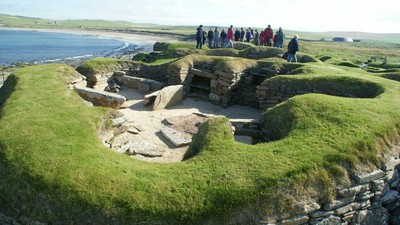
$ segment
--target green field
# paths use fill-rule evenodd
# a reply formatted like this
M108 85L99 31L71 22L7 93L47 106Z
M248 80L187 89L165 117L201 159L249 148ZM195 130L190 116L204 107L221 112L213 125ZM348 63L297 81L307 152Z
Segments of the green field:
M98 138L97 131L112 110L100 107L86 107L75 92L67 88L68 78L81 76L78 72L70 66L58 64L32 66L20 69L9 76L0 92L0 193L0 209L12 216L24 215L40 221L70 224L251 224L263 216L279 214L283 216L295 215L299 210L296 204L312 199L325 202L334 197L334 186L345 184L347 175L359 168L375 168L380 167L382 154L389 151L392 144L400 141L400 66L399 62L400 50L396 43L372 42L375 44L302 41L300 45L302 55L311 59L309 63L293 64L277 58L265 58L258 60L244 58L252 51L277 51L266 47L252 47L241 50L226 49L196 50L189 44L172 44L161 58L147 65L166 63L177 64L187 63L188 59L200 62L213 62L216 66L235 70L255 66L260 64L290 68L294 74L278 76L265 80L263 84L280 83L300 88L332 87L352 93L356 98L342 97L323 94L308 94L296 96L265 111L261 120L273 141L254 145L247 145L235 142L226 119L218 118L201 125L191 144L185 161L171 164L150 163L133 159L107 149ZM130 62L116 59L94 59L83 64L80 68L84 73L92 73L112 71L120 64ZM369 60L374 56L387 57L389 63L375 62L363 69L357 66ZM183 51L191 54L180 56ZM26 26L15 22L14 26Z

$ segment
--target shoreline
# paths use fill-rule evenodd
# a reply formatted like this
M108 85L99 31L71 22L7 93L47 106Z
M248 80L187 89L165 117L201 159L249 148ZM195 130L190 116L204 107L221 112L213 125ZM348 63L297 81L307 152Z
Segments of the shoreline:
M115 31L105 30L95 30L73 29L60 29L40 28L6 27L0 27L0 30L15 30L30 31L47 32L60 33L80 35L86 35L97 36L97 37L113 39L127 42L131 43L135 43L137 42L145 44L149 44L153 45L154 43L158 41L175 42L179 42L179 39L173 36L161 35L160 36L148 34L144 34L128 33Z
M110 39L124 42L128 45L122 49L113 52L109 55L104 55L101 57L128 58L132 58L134 54L142 52L149 52L153 51L153 46L157 41L172 42L179 42L178 38L172 36L160 35L161 36L146 34L142 34L126 33L114 31L102 30L90 30L68 29L57 29L35 28L4 27L0 27L0 30L28 31L46 32L77 35L86 36L92 36L100 38ZM89 58L83 57L72 57L68 59L53 60L49 59L42 62L34 62L39 64L44 63L64 63L75 67Z

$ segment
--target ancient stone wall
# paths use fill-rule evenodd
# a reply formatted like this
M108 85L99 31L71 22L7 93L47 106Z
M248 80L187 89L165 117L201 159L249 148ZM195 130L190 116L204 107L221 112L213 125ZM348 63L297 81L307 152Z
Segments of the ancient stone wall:
M296 95L304 94L313 92L305 90L294 90L290 87L286 87L282 88L278 87L268 87L264 85L258 85L257 88L256 93L260 108L265 109L270 108L282 102L283 102Z
M337 199L321 205L315 204L317 209L310 211L305 210L304 214L300 215L273 223L269 223L261 221L260 224L277 225L344 225L395 225L400 224L400 176L399 172L400 168L400 158L397 156L389 159L381 168L370 173L359 175L355 175L354 184L350 187L336 190Z
M136 77L149 79L167 83L168 79L167 75L168 65L163 64L159 65L148 65L141 63L137 63L139 64L135 64L128 68L124 68L123 71L125 71L126 75Z
M325 81L322 79L318 79L307 81L290 82L290 80L285 81L283 80L273 81L266 83L257 86L257 97L260 107L264 109L272 107L279 103L283 102L297 95L312 93L317 93L343 97L362 98L374 98L384 91L380 86L374 83L357 80L341 80L341 78L337 78L337 80ZM357 86L360 88L352 88L352 86Z

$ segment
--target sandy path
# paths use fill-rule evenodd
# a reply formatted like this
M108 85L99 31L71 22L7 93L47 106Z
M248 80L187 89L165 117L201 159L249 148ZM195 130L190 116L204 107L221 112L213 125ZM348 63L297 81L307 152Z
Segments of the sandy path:
M127 88L120 90L120 94L126 97L127 101L125 104L127 108L118 110L130 121L133 121L135 125L138 125L146 130L134 136L135 140L143 140L152 143L161 148L166 150L166 154L162 157L147 158L142 156L132 156L134 157L153 162L180 162L188 147L184 147L176 148L160 133L160 129L166 125L165 118L187 115L190 115L194 113L200 113L224 116L231 119L259 119L261 115L261 111L249 107L239 106L232 106L228 108L223 108L219 106L206 102L195 100L191 98L187 98L180 103L167 109L152 111L151 106L143 106L142 102L144 95L139 93L135 90Z

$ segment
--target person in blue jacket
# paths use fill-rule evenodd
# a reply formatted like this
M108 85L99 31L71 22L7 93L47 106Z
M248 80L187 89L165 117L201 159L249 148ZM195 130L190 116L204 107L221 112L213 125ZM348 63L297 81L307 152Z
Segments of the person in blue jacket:
M218 29L216 27L214 31L213 43L213 47L218 47L219 33Z
M274 42L275 46L275 47L282 48L283 46L283 44L285 36L281 27L280 27L278 31L277 32L277 38L275 44Z

